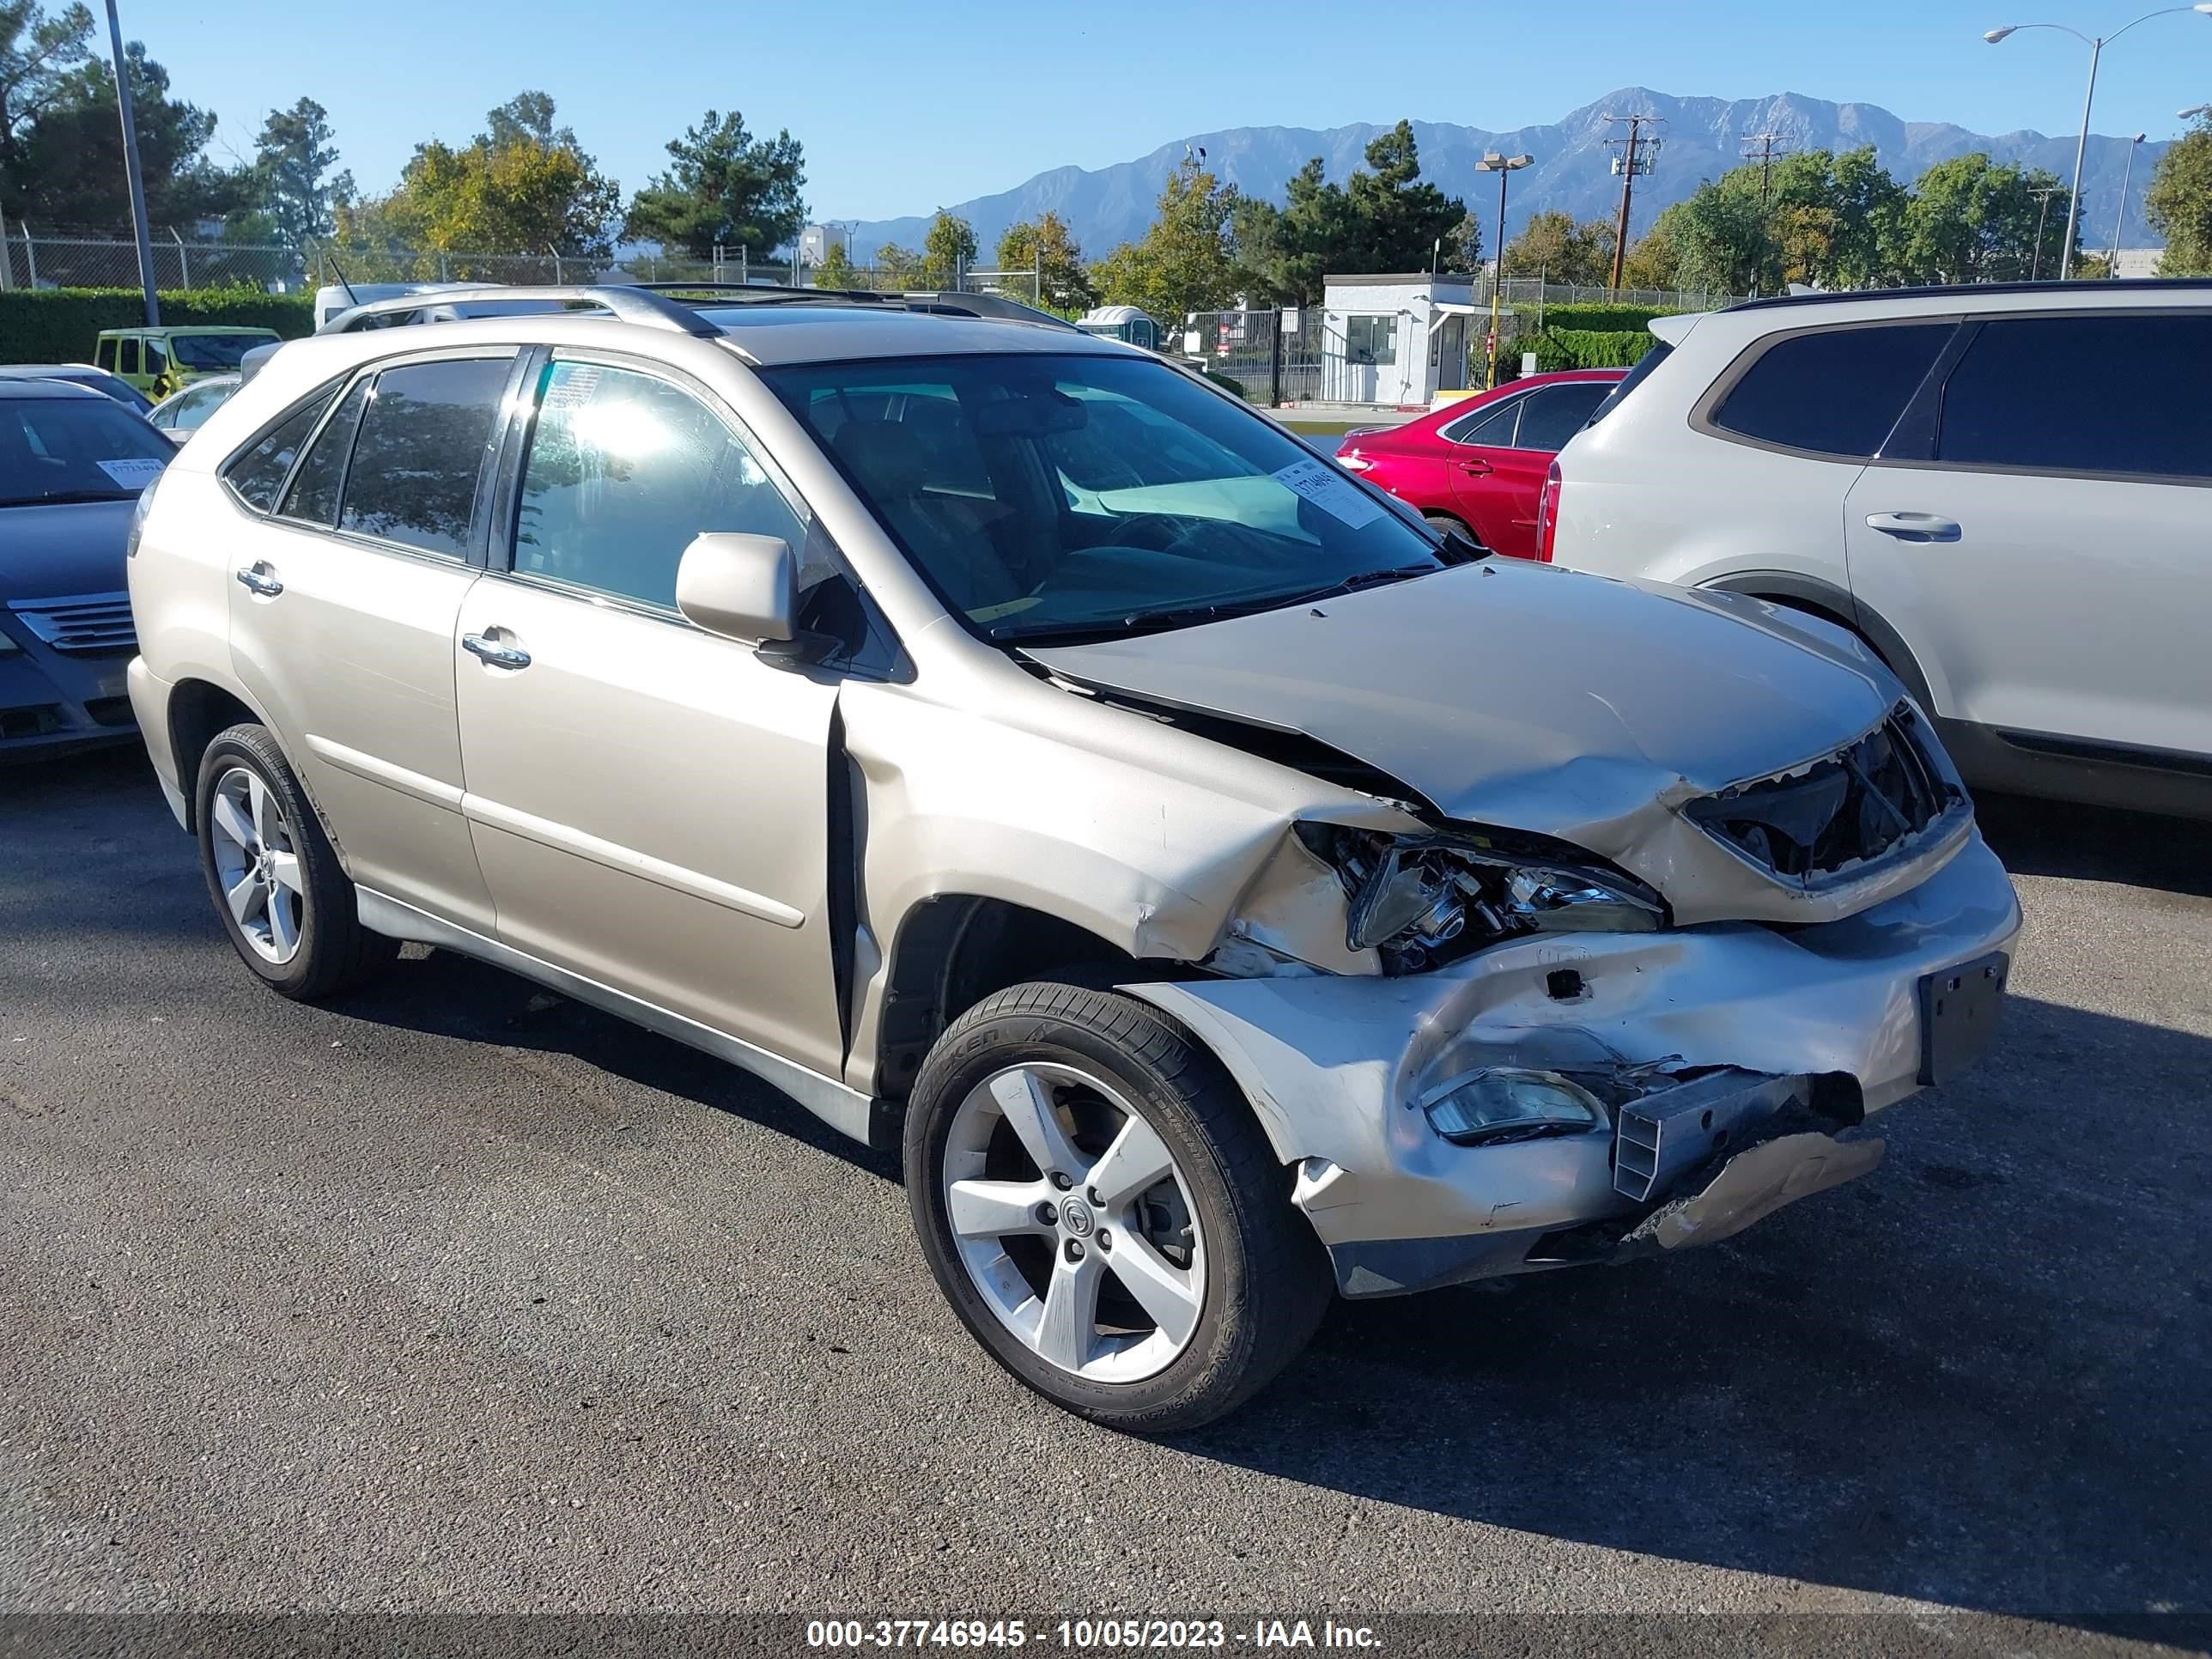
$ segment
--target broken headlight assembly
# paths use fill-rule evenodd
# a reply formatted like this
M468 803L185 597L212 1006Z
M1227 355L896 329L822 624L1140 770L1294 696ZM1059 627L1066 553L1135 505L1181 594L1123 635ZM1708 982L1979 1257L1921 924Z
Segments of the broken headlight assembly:
M1346 943L1354 951L1376 950L1387 974L1416 973L1511 938L1535 933L1651 931L1665 925L1666 908L1659 896L1624 873L1529 837L1526 845L1472 831L1409 836L1307 823L1297 829L1303 844L1336 871L1347 896Z
M1476 1146L1583 1133L1609 1127L1609 1119L1599 1099L1581 1085L1556 1073L1508 1067L1489 1067L1450 1080L1425 1094L1419 1103L1437 1134L1456 1146Z

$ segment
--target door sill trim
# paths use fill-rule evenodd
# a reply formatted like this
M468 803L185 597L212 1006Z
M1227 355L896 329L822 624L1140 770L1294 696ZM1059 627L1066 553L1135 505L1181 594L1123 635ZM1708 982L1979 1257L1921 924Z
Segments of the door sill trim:
M356 886L361 925L380 934L447 949L517 974L577 1001L587 1004L734 1065L787 1095L828 1124L863 1144L869 1144L877 1104L870 1097L778 1054L464 927L368 887Z

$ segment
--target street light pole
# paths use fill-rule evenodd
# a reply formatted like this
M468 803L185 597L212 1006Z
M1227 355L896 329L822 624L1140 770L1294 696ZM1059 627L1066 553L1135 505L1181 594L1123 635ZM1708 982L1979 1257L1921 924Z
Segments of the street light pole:
M1497 173L1499 182L1499 198L1498 219L1498 240L1493 262L1492 313L1487 343L1487 368L1486 388L1494 390L1498 385L1498 344L1500 323L1501 295L1504 272L1505 222L1507 182L1510 172L1530 165L1534 156L1525 154L1509 157L1491 150L1474 164L1476 171Z
M2133 160L2136 150L2146 140L2148 133L2138 131L2130 141L2118 204L2115 216L2114 230L2109 251L2108 275L2118 276L2117 263L2131 179Z
M142 170L135 125L133 103L126 70L126 59L115 0L106 0L124 143L127 185L133 218L146 324L150 328L161 325Z
M2048 28L2069 34L2091 47L2091 63L2077 145L2069 212L2061 261L2060 280L2072 276L2086 146L2102 47L2140 24L2159 16L2190 12L2212 15L2212 0L2204 0L2198 4L2163 8L2141 15L2108 36L2090 37L2066 25L2049 22L2006 25L1986 31L1982 38L1994 46L2021 29Z

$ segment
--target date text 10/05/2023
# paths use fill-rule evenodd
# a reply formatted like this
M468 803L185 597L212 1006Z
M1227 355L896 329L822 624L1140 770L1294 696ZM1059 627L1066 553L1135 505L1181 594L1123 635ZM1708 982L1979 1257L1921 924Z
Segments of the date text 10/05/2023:
M1374 1650L1382 1644L1372 1627L1302 1620L1263 1619L1233 1626L1221 1620L1169 1620L1128 1618L1082 1619L1054 1620L895 1619L809 1620L805 1643L811 1649L955 1648L1020 1648L1032 1644L1073 1650L1186 1650L1243 1647L1262 1650L1328 1649Z

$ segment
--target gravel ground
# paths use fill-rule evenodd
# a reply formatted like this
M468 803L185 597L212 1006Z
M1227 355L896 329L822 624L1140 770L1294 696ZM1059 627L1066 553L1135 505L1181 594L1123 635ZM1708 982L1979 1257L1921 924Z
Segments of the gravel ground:
M141 757L120 752L0 776L0 1612L334 1610L1308 1616L1329 1609L1665 1614L1893 1611L1942 1651L2101 1648L2147 1634L2192 1644L2203 1625L2138 1626L2141 1614L2212 1613L2212 872L2202 826L1996 801L1984 821L2018 879L2029 924L2000 1048L1966 1079L1891 1113L1886 1169L1683 1260L1336 1310L1308 1357L1240 1417L1166 1443L1122 1439L1057 1413L991 1365L941 1304L913 1247L896 1173L738 1073L456 957L415 952L373 991L316 1008L269 995L235 963Z

